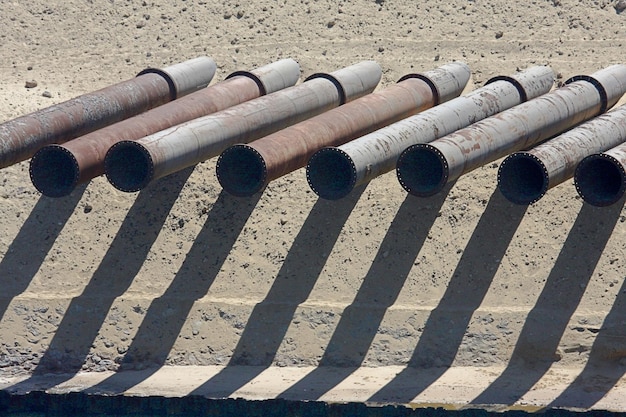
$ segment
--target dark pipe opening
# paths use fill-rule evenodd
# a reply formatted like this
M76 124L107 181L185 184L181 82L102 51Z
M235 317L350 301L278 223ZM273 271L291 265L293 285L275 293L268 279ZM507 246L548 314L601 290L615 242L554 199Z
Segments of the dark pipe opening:
M427 144L413 145L403 151L397 162L396 172L401 185L408 192L413 195L424 197L432 196L441 191L447 182L448 174L448 165L446 159L440 151L431 145Z
M30 162L29 171L31 180L36 189L46 196L58 198L68 195L74 190L77 184L80 172L78 164L73 154L65 148L58 145L50 145L42 148L33 156Z
M337 148L328 147L317 151L310 159L306 167L307 180L311 188L319 197L329 200L336 200L345 197L351 192L355 185L356 179L356 169L349 155Z
M614 204L621 199L624 194L625 188L626 174L621 164L613 157L603 154L595 154L587 157L581 161L576 170L575 175L575 185L579 194L586 202L595 206L606 206Z
M235 145L225 150L218 159L216 169L216 174L219 182L225 191L235 196L244 197L251 196L262 190L265 185L267 171L264 159L261 154L252 147L247 145Z
M122 191L129 192L138 191L146 187L152 179L154 174L152 158L145 147L134 141L121 141L110 148L105 157L105 173L108 180L114 187Z
M529 205L539 200L547 192L549 180L547 171L543 163L536 157L527 153L514 153L505 159L501 165L498 172L498 187L505 198L515 204L524 205Z

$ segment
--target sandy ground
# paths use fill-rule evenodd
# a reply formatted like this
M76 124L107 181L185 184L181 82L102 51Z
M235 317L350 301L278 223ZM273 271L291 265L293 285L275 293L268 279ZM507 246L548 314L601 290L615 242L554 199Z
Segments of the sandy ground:
M409 402L451 367L497 367L502 373L470 402L512 404L533 388L555 363L576 373L579 379L599 378L584 406L590 407L616 386L626 369L626 291L623 287L626 236L623 203L600 209L583 204L570 180L551 191L530 208L510 205L496 190L497 161L464 176L447 192L425 200L406 195L391 172L337 202L318 200L299 170L272 183L261 195L246 200L223 193L215 177L215 159L165 179L136 194L119 193L100 177L61 200L42 197L29 182L27 161L0 171L0 320L0 375L7 379L16 375L154 369L164 365L253 366L246 384L267 367L335 367L344 371L323 381L327 392L360 367L406 367L432 370L404 401ZM625 61L626 13L618 13L623 2L558 0L523 2L496 0L418 2L389 0L208 2L185 0L166 2L103 0L26 1L0 2L0 122L130 78L147 66L163 66L202 55L212 56L219 65L215 83L235 70L250 69L288 56L300 62L303 77L319 71L331 71L365 59L374 59L384 68L380 89L410 72L425 71L455 59L469 63L474 87L493 77L538 64L551 65L560 81ZM392 391L410 380L400 372L371 397L384 402ZM33 79L37 87L24 88Z

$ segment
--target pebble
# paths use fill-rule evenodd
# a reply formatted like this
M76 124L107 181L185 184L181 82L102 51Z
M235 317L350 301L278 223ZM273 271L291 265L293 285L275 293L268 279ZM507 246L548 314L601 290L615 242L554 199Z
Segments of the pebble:
M503 37L503 32L501 31L497 31L495 34L495 38L498 39Z
M25 88L29 88L28 89L37 87L38 83L36 81L32 80L25 82Z
M626 0L619 0L615 3L614 7L616 11L617 14L619 14L626 10Z
M42 94L42 96L48 98L52 98L52 94L48 91L44 91Z

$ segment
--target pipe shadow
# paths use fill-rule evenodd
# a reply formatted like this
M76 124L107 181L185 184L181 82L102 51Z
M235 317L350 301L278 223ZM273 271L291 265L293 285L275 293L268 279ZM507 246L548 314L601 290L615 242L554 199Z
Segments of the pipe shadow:
M235 198L222 190L211 210L201 231L196 238L177 274L163 295L156 299L151 303L139 328L121 363L119 372L146 366L151 368L141 372L114 374L85 392L107 392L122 393L141 382L156 372L165 363L196 300L206 295L251 214L259 201L261 194L248 199Z
M497 270L497 266L504 255L526 211L526 207L515 205L509 202L496 190L492 195L461 257L444 294L437 307L432 310L426 322L422 333L406 368L396 375L391 381L370 397L369 401L378 402L386 402L390 401L408 403L445 373L448 368L452 365L474 312L480 305L489 288ZM414 368L426 369L423 373Z
M366 187L362 186L356 189L347 197L338 201L317 200L295 239L265 299L254 307L227 367L193 391L190 395L212 395L229 396L259 375L271 365L299 305L307 299L321 273L345 223Z
M46 389L68 380L81 369L115 299L126 291L143 264L153 244L160 232L171 209L187 179L193 171L193 166L156 182L151 186L140 192L125 218L108 250L89 282L80 295L72 299L49 345L34 370L30 379L50 373L58 373L47 380L50 385L40 389ZM29 379L23 383L28 385Z
M539 296L535 305L526 318L510 360L502 374L472 402L478 404L513 404L532 388L545 374L555 361L560 359L556 352L560 341L572 315L578 307L593 273L618 220L622 207L618 205L602 209L584 203Z
M0 320L2 319L13 298L25 291L43 263L45 258L67 222L73 213L85 190L86 184L74 190L68 197L61 199L57 199L41 196L33 208L30 214L0 261L0 287L2 291L0 298Z
M452 186L448 185L445 190L433 197L421 200L408 194L400 207L386 234L353 302L346 307L317 368L283 392L278 396L285 399L316 400L352 374L362 363L378 331L387 309L394 304L432 227ZM334 367L333 372L328 372L327 367ZM411 238L410 244L406 244L407 236Z
M626 281L624 281L617 297L611 309L607 315L591 347L588 361L582 371L570 385L555 399L545 408L566 407L575 407L583 409L590 409L610 391L626 373L626 366L623 360L626 355L626 349L623 344L626 339Z

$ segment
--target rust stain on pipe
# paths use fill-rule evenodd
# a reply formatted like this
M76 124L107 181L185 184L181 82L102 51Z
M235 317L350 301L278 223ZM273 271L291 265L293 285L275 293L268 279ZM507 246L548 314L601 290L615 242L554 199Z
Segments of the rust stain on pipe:
M200 67L205 73L198 77L189 77L188 71L180 70L169 71L165 69L160 71L146 70L134 78L35 112L6 122L0 125L0 169L30 158L42 146L55 143L62 143L163 104L185 93L176 91L177 83L168 77L172 74L190 81L198 81L200 85L191 86L188 81L181 84L188 88L205 87L213 77L215 70L215 64L211 58L202 57L179 64L184 66L192 61L194 65L187 69L193 71Z
M138 191L154 180L218 155L229 146L239 142L250 142L333 108L364 95L374 90L382 75L381 67L373 61L365 61L328 74L315 74L299 85L233 107L220 112L184 123L135 141L122 141L113 146L105 156L105 171L108 181L118 189L128 192Z
M549 91L553 84L554 73L550 68L543 66L536 66L510 76L498 76L488 81L486 85L463 96L458 97L354 140L337 147L327 147L320 150L311 157L307 165L307 179L312 190L322 198L334 200L345 197L356 187L394 169L399 156L409 146L419 143L427 143L505 109L512 107L523 101L536 97Z
M538 143L596 116L608 108L612 107L626 91L626 65L613 65L588 76L575 77L562 87L542 96L490 117L428 144L417 144L405 150L398 161L397 172L402 186L410 193L417 196L430 196L436 194L449 182L474 169L518 150L530 148Z
M498 173L498 186L503 195L511 202L524 205L535 203L550 189L571 178L580 162L585 158L593 154L605 151L626 141L626 106L621 106L616 109L584 123L528 151L518 152L509 155L501 164ZM585 194L592 195L590 202L595 200L594 195L599 194L608 194L607 190L601 192L602 186L587 189L584 185L585 190L581 195ZM602 171L598 168L594 174L594 179L582 180L582 184L590 184L597 179L602 182L605 178L598 174Z
M136 140L178 124L225 109L232 106L258 97L269 91L270 93L296 83L300 73L299 65L294 60L285 59L249 72L241 71L232 74L224 81L138 115L100 129L60 145L51 145L43 147L33 156L30 166L30 177L36 188L46 196L61 197L69 194L76 186L104 173L104 160L106 153L114 144L123 140Z
M459 95L469 79L470 71L465 63L452 63L423 75L411 75L404 77L397 83L377 93L372 93L347 104L331 110L248 144L240 144L229 148L222 153L217 163L217 177L224 190L236 196L250 196L260 191L271 181L304 166L312 154L324 146L338 146L346 142L438 104L440 95L445 101Z

